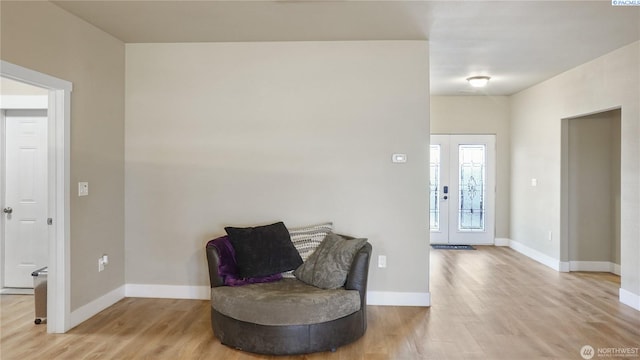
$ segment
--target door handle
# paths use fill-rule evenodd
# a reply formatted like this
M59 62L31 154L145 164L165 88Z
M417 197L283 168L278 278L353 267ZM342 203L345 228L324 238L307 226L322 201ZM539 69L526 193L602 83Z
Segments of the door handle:
M11 207L7 207L3 209L3 213L10 214L12 214L13 210Z

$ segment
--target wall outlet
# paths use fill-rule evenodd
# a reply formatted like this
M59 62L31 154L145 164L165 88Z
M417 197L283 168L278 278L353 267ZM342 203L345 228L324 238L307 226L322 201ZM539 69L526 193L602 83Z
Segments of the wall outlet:
M89 192L89 187L88 182L79 182L78 185L78 196L88 196Z
M387 266L387 260L385 255L379 255L378 258L378 267L381 268L386 268Z
M101 272L105 270L105 264L102 257L101 256L98 260L98 271Z

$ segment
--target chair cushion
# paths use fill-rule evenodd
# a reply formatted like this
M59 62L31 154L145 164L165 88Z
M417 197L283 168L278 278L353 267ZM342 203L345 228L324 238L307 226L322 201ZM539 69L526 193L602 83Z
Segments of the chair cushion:
M289 233L293 244L299 253L303 261L304 262L316 249L324 239L333 229L333 222L327 222L319 224L301 227L297 228L289 229ZM284 278L294 278L293 270L281 274Z
M211 304L216 311L235 319L246 322L273 326L306 325L336 320L360 310L360 296L358 291L341 289L327 290L308 285L296 279L284 279L277 282L247 285L240 287L219 286L211 289Z
M222 236L208 242L207 246L212 246L217 249L219 260L218 269L218 273L223 280L225 285L230 286L241 286L249 284L271 282L282 279L282 274L278 273L262 277L249 277L247 278L239 276L237 268L237 263L235 257L235 251L228 238L228 236Z
M246 278L253 277L262 277L284 272L294 269L301 265L303 261L298 252L291 241L289 233L283 222L280 222L269 225L245 228L225 227L227 233L230 241L235 251L239 275Z
M359 239L348 239L333 233L329 233L311 256L299 267L293 272L296 278L308 284L325 289L336 289L344 286L354 255L363 247L367 240L363 238Z

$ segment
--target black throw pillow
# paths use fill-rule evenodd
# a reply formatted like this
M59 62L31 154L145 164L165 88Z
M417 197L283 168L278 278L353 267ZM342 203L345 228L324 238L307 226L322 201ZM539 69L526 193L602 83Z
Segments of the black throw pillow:
M225 227L227 233L236 253L236 259L239 275L244 278L251 277L258 277L267 276L295 269L303 263L302 259L292 242L290 238L289 232L283 222L279 222L274 224L262 226L245 228Z

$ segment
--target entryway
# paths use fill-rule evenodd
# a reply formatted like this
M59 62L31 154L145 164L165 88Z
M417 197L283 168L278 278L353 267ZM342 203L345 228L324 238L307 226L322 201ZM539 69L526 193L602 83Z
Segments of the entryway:
M562 126L563 155L562 160L563 211L562 228L566 233L569 267L569 271L584 271L609 272L620 275L621 253L620 241L621 213L621 109L616 109L579 117L564 119Z
M47 142L46 149L47 167L46 171L47 181L47 224L46 228L48 245L47 265L49 269L47 287L47 332L54 333L63 333L71 328L70 295L70 205L69 201L70 187L70 113L72 84L67 81L4 61L0 59L0 76L9 79L41 88L46 91L47 126L45 131ZM4 184L1 185L0 196L4 197ZM12 207L3 201L1 208ZM3 230L0 235L4 237L4 218L3 221ZM4 149L4 144L0 144L0 149ZM2 103L7 99L2 98Z
M429 216L431 240L431 244L493 244L495 223L495 135L443 135L435 134L431 136L430 155L430 212Z

